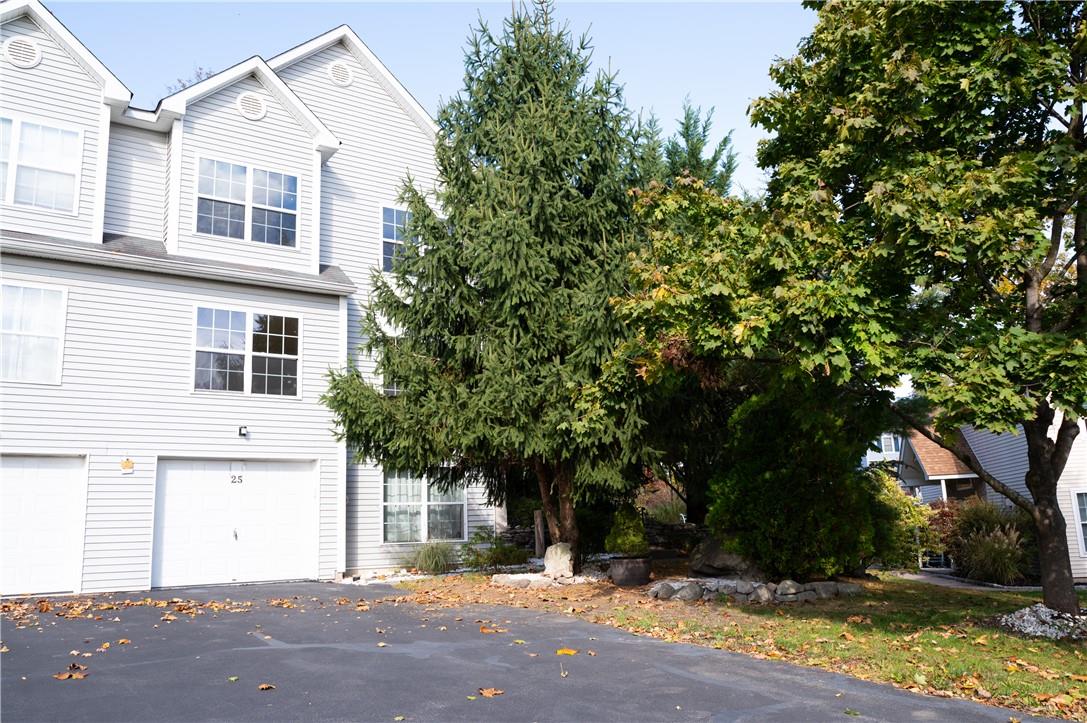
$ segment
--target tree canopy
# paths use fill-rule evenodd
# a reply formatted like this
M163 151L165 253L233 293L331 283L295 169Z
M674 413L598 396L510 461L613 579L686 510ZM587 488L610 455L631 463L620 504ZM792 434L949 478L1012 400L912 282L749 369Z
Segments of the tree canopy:
M670 366L679 347L685 357L760 360L788 374L829 380L855 394L881 398L901 419L961 457L991 487L1031 513L1038 528L1046 604L1061 610L1076 608L1063 519L1055 489L1087 407L1087 150L1084 138L1084 107L1087 102L1087 21L1084 3L902 3L814 2L819 22L796 56L776 64L770 72L779 89L751 105L751 118L773 134L760 148L759 161L772 175L763 204L722 199L696 180L640 197L639 206L652 225L651 246L635 266L642 290L624 303L623 314L640 332L633 353L645 379ZM960 424L1000 431L1023 430L1029 448L1028 498L1003 484L955 441ZM887 389L907 374L927 406L892 403Z
M528 471L536 476L552 540L578 544L574 500L627 485L626 467L634 457L623 442L633 440L636 423L613 425L593 437L572 431L577 421L575 390L592 381L625 332L608 300L623 290L633 243L630 187L634 182L634 128L614 76L591 72L589 45L555 23L549 4L538 4L507 19L498 34L481 24L468 42L463 90L439 110L436 155L438 186L432 196L409 182L402 195L411 213L405 236L413 239L397 257L390 276L375 274L373 295L364 326L365 348L386 380L395 380L399 394L387 395L357 369L332 374L327 400L346 439L362 458L421 473L443 485L482 482L495 503L502 501L509 473Z

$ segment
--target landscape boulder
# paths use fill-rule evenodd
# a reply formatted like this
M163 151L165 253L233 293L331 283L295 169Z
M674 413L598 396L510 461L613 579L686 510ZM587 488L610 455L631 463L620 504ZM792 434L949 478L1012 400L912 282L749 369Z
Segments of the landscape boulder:
M830 599L834 597L838 594L838 583L831 581L820 581L806 584L803 590L812 592L820 599Z
M674 599L690 602L702 599L704 592L704 588L696 582L689 582L676 591Z
M776 592L779 595L794 595L802 591L803 587L798 583L792 580L786 579L781 582L777 585Z
M725 550L721 543L714 537L706 537L691 553L689 566L692 574L702 575L714 577L727 576L751 580L764 579L763 575L753 563L742 555Z
M557 543L546 548L544 559L545 575L552 578L561 578L572 577L574 573L574 561L571 546L567 543Z

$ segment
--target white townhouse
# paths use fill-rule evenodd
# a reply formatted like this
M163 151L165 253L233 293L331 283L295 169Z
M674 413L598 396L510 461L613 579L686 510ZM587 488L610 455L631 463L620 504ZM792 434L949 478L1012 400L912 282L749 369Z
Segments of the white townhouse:
M266 61L256 56L161 100L153 111L133 108L130 91L37 0L0 2L0 275L3 279L0 342L0 594L145 590L154 587L295 579L334 579L348 572L396 566L420 541L461 540L496 521L478 488L441 496L416 477L357 463L333 435L331 414L320 403L329 368L342 368L359 344L359 319L373 272L387 267L400 241L405 215L394 199L408 172L426 188L434 185L434 121L345 25ZM370 360L357 358L360 368L373 376Z

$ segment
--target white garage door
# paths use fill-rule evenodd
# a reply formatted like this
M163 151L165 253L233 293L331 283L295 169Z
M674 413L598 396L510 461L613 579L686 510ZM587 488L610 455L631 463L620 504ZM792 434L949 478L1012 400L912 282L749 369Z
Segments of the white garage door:
M156 587L317 578L318 561L317 510L317 485L312 462L189 460L159 460L157 474L152 586Z
M58 457L2 456L0 461L0 593L5 595L71 592L77 589L82 557L82 511L86 473L83 457Z

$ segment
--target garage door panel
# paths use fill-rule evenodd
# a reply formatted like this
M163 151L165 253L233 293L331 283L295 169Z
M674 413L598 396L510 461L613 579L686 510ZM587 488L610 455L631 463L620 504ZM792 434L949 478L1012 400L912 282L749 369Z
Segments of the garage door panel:
M152 583L153 587L308 578L316 578L316 481L313 463L299 462L217 461L200 460L159 460Z
M77 589L82 553L82 515L85 481L85 465L82 457L62 457L2 456L0 462L0 592L7 595L25 593L71 592Z

